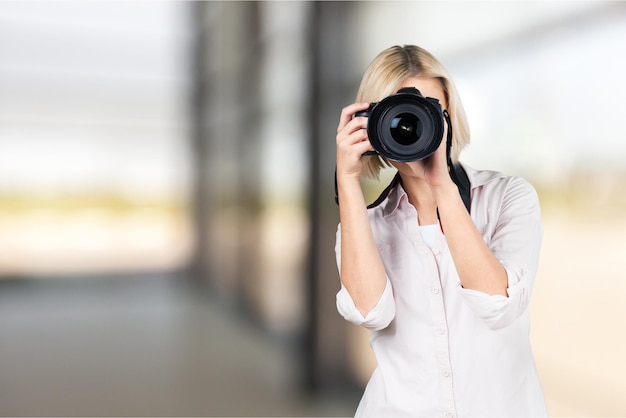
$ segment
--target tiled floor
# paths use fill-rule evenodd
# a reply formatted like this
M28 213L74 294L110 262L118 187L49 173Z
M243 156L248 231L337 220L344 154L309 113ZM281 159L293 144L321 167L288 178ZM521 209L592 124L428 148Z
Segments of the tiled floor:
M313 398L299 390L298 370L300 363L296 353L219 304L213 303L178 277L155 277L19 280L0 280L0 416L349 416L358 402L353 395L329 395Z

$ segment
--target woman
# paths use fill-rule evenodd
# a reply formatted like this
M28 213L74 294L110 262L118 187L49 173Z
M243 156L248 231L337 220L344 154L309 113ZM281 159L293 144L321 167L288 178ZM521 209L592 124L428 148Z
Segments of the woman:
M537 268L542 231L538 199L532 186L523 179L489 171L478 171L462 164L469 180L471 192L471 215L465 207L457 186L451 178L446 152L447 129L452 129L451 161L457 163L460 151L470 140L464 112L453 82L439 61L428 52L416 46L394 46L380 53L368 67L360 85L357 102L342 109L337 134L337 187L340 217L336 249L342 287L337 295L337 309L348 320L371 330L370 342L378 363L356 412L356 417L459 417L464 418L513 417L536 418L548 416L543 395L530 347L528 303ZM367 136L367 118L353 115L405 87L416 87L424 97L436 98L450 116L451 127L446 126L441 144L435 153L421 161L398 162L363 154L374 150ZM367 208L360 185L361 174L375 177L386 163L398 169L399 176L376 206Z

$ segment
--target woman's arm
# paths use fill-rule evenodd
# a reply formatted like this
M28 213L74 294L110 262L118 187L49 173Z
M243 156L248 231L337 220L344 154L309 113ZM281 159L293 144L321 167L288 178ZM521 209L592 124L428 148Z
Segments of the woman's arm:
M505 177L474 190L477 196L476 206L482 210L493 210L492 214L497 216L481 234L491 252L506 271L507 281L506 296L473 290L464 284L459 290L468 305L484 322L488 327L495 330L503 328L509 325L526 312L537 270L542 237L541 216L538 198L534 188L526 181L518 177Z
M457 187L452 180L448 169L444 143L424 165L426 179L431 188L437 204L441 226L444 232L448 246L463 288L475 290L492 295L498 295L507 296L508 277L505 269L485 243L465 207Z
M362 169L361 157L367 150L373 150L366 134L366 118L352 118L355 112L367 109L369 103L356 103L343 109L337 131L337 180L339 204L341 243L340 275L342 283L352 298L357 309L365 317L370 310L375 307L386 286L386 273L373 236L360 183L360 177Z
M463 203L455 184L451 180L450 183L440 187L433 187L439 209L440 221L457 271L463 288L475 290L492 295L500 295L507 296L508 278L506 271L488 247L474 224Z

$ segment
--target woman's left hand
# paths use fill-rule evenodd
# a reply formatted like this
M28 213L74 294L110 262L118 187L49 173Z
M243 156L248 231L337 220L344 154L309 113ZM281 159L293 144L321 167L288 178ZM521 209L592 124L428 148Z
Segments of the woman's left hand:
M437 150L430 156L423 160L407 162L391 162L407 180L412 177L416 177L425 181L435 193L442 189L446 189L451 186L455 186L450 175L449 168L447 162L447 122L444 127L443 138Z
M424 177L428 184L433 188L438 188L442 186L446 186L452 183L447 162L447 137L448 127L446 122L445 125L443 138L439 147L432 155L423 161L424 173Z

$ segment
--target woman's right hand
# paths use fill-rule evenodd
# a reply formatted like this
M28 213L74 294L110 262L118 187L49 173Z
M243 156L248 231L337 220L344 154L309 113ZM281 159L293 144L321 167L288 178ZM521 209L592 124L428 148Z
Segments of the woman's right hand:
M337 149L337 178L352 177L360 178L362 167L361 157L365 152L374 150L370 143L367 133L367 117L354 117L355 113L368 109L370 105L369 103L355 103L343 108L341 114L337 131L336 141Z

